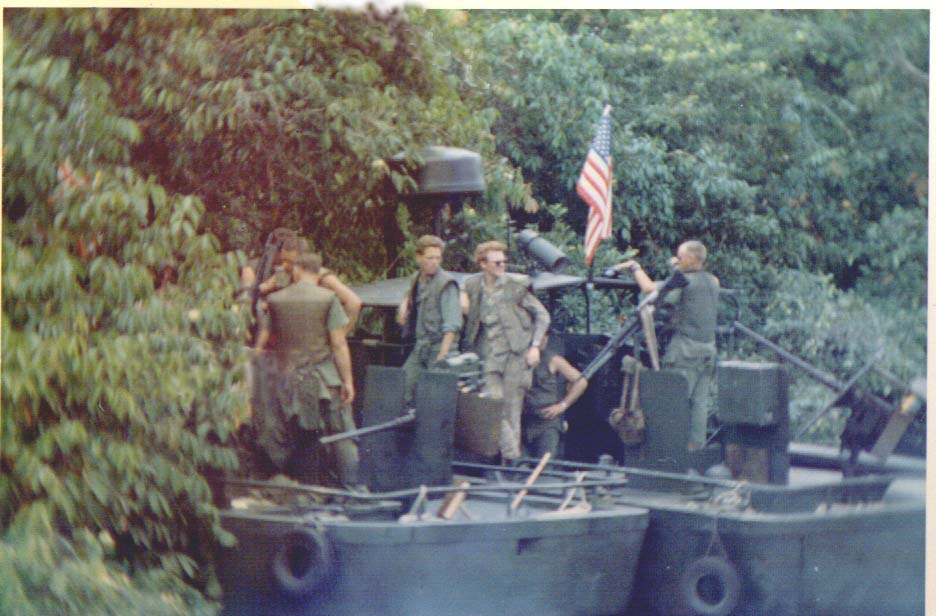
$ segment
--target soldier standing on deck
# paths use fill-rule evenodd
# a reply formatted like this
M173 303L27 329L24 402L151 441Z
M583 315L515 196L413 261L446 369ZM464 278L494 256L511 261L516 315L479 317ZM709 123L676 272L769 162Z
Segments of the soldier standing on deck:
M445 245L443 240L433 235L424 235L418 239L416 246L416 259L420 270L413 275L408 292L398 309L397 320L401 326L408 326L415 335L415 345L403 367L405 378L405 402L408 407L414 403L416 382L422 371L435 363L443 361L453 348L456 336L462 325L458 286L454 278L440 266Z
M317 439L322 436L354 429L351 406L354 396L350 354L345 335L348 319L335 293L319 286L321 259L318 255L302 254L291 265L292 284L267 296L267 316L260 319L257 347L264 350L271 340L276 367L275 403L255 413L259 443L277 467L303 482L320 484L321 453L325 454L326 469L336 471L341 484L350 487L357 486L358 452L353 440L344 440L325 446L318 445Z
M480 244L476 249L475 258L483 273L466 279L461 297L462 307L467 316L463 341L465 350L475 352L482 359L485 384L484 393L493 398L504 399L504 406L500 444L500 451L503 461L512 461L520 456L521 415L524 397L531 384L532 369L540 363L540 346L550 323L550 317L546 309L533 294L527 277L506 274L506 246L497 240Z
M688 281L687 287L670 292L664 301L675 305L673 320L674 333L663 358L662 367L679 371L687 379L691 413L688 449L693 450L703 447L706 441L707 413L711 388L714 381L716 353L716 326L719 291L719 279L703 269L707 254L705 246L697 240L690 240L680 244L675 255L671 260L671 265L682 272ZM657 289L657 285L643 270L638 262L631 260L617 265L614 269L630 269L642 292L649 293Z

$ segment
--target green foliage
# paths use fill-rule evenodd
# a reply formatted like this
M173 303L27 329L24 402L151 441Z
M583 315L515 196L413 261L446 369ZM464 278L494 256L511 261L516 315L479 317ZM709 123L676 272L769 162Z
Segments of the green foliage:
M878 353L882 353L876 364L908 383L921 374L926 362L926 344L924 328L919 327L926 319L924 307L894 306L884 311L854 291L842 292L833 285L829 276L819 276L791 270L778 273L777 290L768 300L762 334L844 383ZM828 404L836 395L831 390L818 386L814 380L794 370L795 382L792 398L794 430L798 419ZM812 438L835 442L846 415L838 413L812 431ZM899 394L890 382L878 377L873 371L860 381L860 386L885 395ZM761 350L765 357L771 357L771 352Z
M497 11L469 13L464 49L453 57L449 71L461 78L462 88L498 110L498 149L530 177L539 200L566 206L561 218L582 237L587 211L572 189L603 102L612 103L615 227L652 274L663 277L676 244L690 237L700 238L711 249L709 265L726 286L740 290L743 317L750 325L769 328L786 348L835 347L850 358L847 362L831 351L812 358L845 375L885 336L897 341L882 363L908 378L922 371L926 323L919 313L925 300L926 117L927 21L925 13L906 11ZM777 300L791 297L873 329L854 333L844 326L815 332L815 315L805 319L778 308ZM790 269L819 274L825 294L791 280ZM597 322L609 322L616 305L596 301ZM612 262L616 254L606 241L598 251L598 262ZM579 241L562 245L572 255ZM852 292L832 296L836 288Z
M78 530L69 538L56 531L47 507L40 503L33 503L23 514L0 542L0 571L5 582L0 589L0 612L20 616L41 616L56 614L185 616L214 614L217 610L193 589L179 584L169 572L158 568L144 570L131 575L107 557L113 553L114 542L111 536L103 531L97 535L84 528Z
M110 75L122 111L140 122L146 147L134 151L135 163L176 192L197 194L206 206L205 223L226 245L257 252L270 229L281 226L297 227L327 259L327 265L341 271L384 270L396 256L396 246L383 244L383 223L397 211L398 191L412 184L389 162L398 152L415 161L420 145L439 143L492 153L491 113L479 112L463 103L433 61L433 51L403 13L332 11L155 11L98 9L90 11L40 11L16 13L13 20L33 48L66 48L82 68ZM334 233L343 228L354 233Z
M132 169L111 164L140 136L134 122L120 117L103 87L99 77L72 70L64 60L23 52L14 36L5 37L5 95L5 117L46 96L45 79L50 79L71 108L87 110L81 114L51 114L41 132L20 120L3 123L7 156L3 184L27 206L3 224L2 415L0 430L0 527L14 529L38 515L73 540L105 533L115 539L118 557L137 572L161 568L152 585L172 593L146 598L142 605L163 605L153 613L185 613L195 594L183 581L211 590L210 556L215 542L232 539L221 527L204 472L235 469L237 456L225 443L248 411L242 366L246 319L233 303L237 258L220 252L219 240L203 230L204 205L196 197L171 195L152 179L143 179ZM77 613L83 607L123 613L121 601L131 600L95 554L59 561L62 543L47 533L43 540L46 558L27 570L18 552L27 545L13 537L5 548L24 594L4 596L22 613ZM55 588L50 599L28 591L50 577ZM89 576L102 580L85 593L70 592ZM51 165L56 186L36 161ZM37 73L37 66L59 67L49 73Z

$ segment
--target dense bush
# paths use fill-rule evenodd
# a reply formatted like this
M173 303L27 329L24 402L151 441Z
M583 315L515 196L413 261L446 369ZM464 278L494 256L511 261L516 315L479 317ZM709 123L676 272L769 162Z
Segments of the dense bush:
M203 204L195 197L168 194L159 184L115 163L126 161L140 130L113 107L108 85L98 76L71 69L68 62L25 50L11 37L4 37L4 88L5 200L20 205L3 224L2 415L0 430L0 526L11 531L3 546L4 583L0 589L0 605L18 607L3 613L123 613L136 596L155 613L187 613L203 600L187 584L212 590L210 555L217 542L232 539L221 527L204 473L236 468L236 455L224 444L248 411L241 367L246 320L231 303L237 270L234 254L223 254L216 238L202 229ZM136 592L118 570L102 564L98 537L109 537L121 567L154 582ZM48 583L52 594L32 592ZM31 558L18 555L26 546Z

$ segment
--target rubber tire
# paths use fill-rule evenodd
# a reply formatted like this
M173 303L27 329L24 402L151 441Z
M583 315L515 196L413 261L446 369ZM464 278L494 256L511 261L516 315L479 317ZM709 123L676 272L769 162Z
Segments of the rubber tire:
M296 598L307 596L322 584L329 575L333 562L332 552L329 542L321 531L310 528L302 528L288 532L283 538L271 561L271 565L274 582L284 594ZM298 577L294 572L290 562L297 549L304 556L308 556L308 567Z
M678 590L682 606L690 613L697 616L728 616L737 606L740 600L741 584L739 575L735 566L730 562L722 558L714 556L706 556L690 563L685 570L680 578ZM714 576L719 582L723 592L720 600L713 604L698 594L698 584L704 577Z

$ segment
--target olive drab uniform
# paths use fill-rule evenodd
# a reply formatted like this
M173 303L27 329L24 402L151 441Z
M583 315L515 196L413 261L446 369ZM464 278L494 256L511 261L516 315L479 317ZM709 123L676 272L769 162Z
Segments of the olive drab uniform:
M558 455L559 443L564 419L562 417L546 418L539 415L537 411L562 401L565 395L565 379L558 371L554 373L550 371L549 366L556 353L547 349L542 352L541 361L532 371L532 384L525 397L522 420L523 441L531 457L541 458L548 450L554 458Z
M441 269L422 283L420 272L414 274L408 290L409 306L408 328L415 334L415 344L403 367L405 378L405 400L409 405L415 400L415 386L421 372L433 363L438 354L443 336L448 332L457 332L461 329L462 319L457 282L450 274ZM451 349L452 353L457 351L457 339Z
M687 379L691 413L689 442L700 446L706 442L707 413L711 388L714 381L716 354L716 343L715 338L719 289L718 279L706 270L683 270L689 284L668 294L666 301L675 305L672 321L674 333L663 358L662 367L680 372Z
M358 451L352 440L345 440L325 446L318 445L317 439L322 436L354 429L351 407L341 402L340 393L341 380L332 355L328 333L344 326L349 321L335 294L307 280L301 280L268 296L269 329L274 340L273 353L277 375L274 388L275 404L256 416L259 443L276 466L303 481L321 483L324 467L336 470L341 484L357 485Z
M466 321L463 350L476 352L482 360L485 384L484 391L490 397L504 399L504 411L500 441L501 456L506 459L514 459L520 456L520 438L522 405L526 392L531 385L532 373L525 356L530 347L541 343L551 321L548 312L530 290L527 276L501 275L491 290L484 288L484 275L472 276L465 281L464 288L469 300L469 310Z

